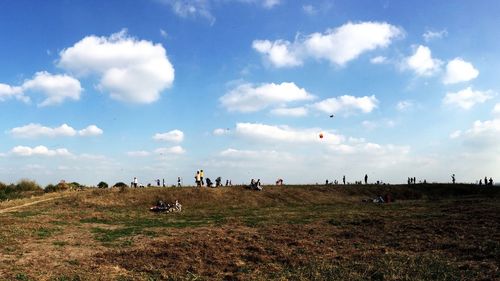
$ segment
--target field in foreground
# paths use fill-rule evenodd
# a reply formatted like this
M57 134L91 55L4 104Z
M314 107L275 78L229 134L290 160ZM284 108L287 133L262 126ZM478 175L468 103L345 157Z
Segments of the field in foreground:
M412 186L292 186L266 188L261 192L247 190L240 187L213 189L177 188L125 190L91 190L54 193L38 197L0 203L0 280L272 280L500 280L500 188L481 189L476 186L456 185L416 185ZM177 200L183 205L183 213L154 214L147 210L159 199L169 202ZM396 203L386 204L365 203L361 200L390 192L395 199Z

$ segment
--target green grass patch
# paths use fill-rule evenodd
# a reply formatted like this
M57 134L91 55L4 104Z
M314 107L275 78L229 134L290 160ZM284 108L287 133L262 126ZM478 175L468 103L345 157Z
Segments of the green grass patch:
M80 220L80 223L88 223L105 224L113 224L111 220L100 218L95 217L92 217L88 218L84 218Z
M41 227L43 228L38 228L36 231L36 236L41 239L43 239L47 238L51 236L57 232L61 231L60 230L56 228L49 228Z
M141 234L142 229L140 228L135 227L131 227L115 229L105 229L97 227L93 227L95 228L92 228L91 232L95 234L95 236L96 240L105 243L110 243L114 242L119 239L125 237L129 237Z
M12 216L19 218L26 218L36 216L42 214L42 213L38 211L34 211L30 210L31 211L20 211L12 213Z
M53 245L61 247L63 247L67 245L68 245L68 243L64 241L55 241L54 240Z
M17 274L16 274L14 278L16 279L14 280L23 281L29 281L33 279L29 278L29 276L23 273L19 273Z

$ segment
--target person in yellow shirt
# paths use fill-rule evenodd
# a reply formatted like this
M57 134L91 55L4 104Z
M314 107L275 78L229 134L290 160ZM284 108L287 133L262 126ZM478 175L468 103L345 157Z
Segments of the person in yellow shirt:
M204 171L202 170L200 170L200 176L201 186L204 186Z

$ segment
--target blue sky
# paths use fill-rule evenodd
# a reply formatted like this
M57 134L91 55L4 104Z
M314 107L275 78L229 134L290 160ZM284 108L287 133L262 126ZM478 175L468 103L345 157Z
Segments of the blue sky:
M221 177L239 183L258 177L268 184L282 177L286 183L315 183L347 177L348 181L360 180L367 172L370 181L403 182L410 176L429 181L450 181L453 172L459 181L474 182L480 178L500 176L500 84L497 71L500 67L499 2L495 1L300 1L278 0L165 0L129 1L1 1L0 6L0 159L0 182L13 182L26 177L44 184L65 180L94 185L102 180L112 183L119 181L130 182L135 175L144 184L163 178L172 185L180 175L186 184L191 184L196 169L204 169L209 178Z

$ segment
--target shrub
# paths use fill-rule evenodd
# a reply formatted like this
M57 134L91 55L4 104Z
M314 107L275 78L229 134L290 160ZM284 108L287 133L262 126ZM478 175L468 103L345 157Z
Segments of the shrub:
M113 187L123 188L128 187L125 183L121 182L117 182Z
M108 184L105 182L102 181L98 183L97 186L99 188L108 188Z
M44 189L45 192L56 192L57 190L57 186L52 184L48 184Z
M79 189L85 187L77 182L73 182L69 184L70 188L75 189Z
M64 182L61 182L56 185L50 184L48 185L44 188L45 192L55 192L62 191L66 190L70 188L70 185Z
M20 180L16 185L16 189L18 192L29 191L40 191L41 189L41 187L35 182L31 180L23 179L24 180Z

